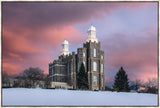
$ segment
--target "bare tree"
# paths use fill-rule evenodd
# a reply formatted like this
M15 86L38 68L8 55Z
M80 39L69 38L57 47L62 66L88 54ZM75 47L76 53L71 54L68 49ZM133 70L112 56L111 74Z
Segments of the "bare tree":
M9 85L7 85L9 82L9 77L6 71L2 71L2 87L7 87Z
M158 79L154 78L152 78L148 79L149 80L145 83L145 87L147 88L147 93L154 93L158 94Z
M44 80L45 78L45 76L43 72L44 72L44 71L37 67L38 68L34 68L30 67L29 69L25 69L21 75L21 78L24 79L27 87L32 87L35 81L38 80Z
M137 79L136 80L131 82L131 89L138 90L139 87L142 86L143 86L143 82L141 80Z
M50 80L49 75L46 75L45 82L45 88L49 88L50 84Z
M149 78L145 85L147 87L153 87L158 88L158 79L154 78Z

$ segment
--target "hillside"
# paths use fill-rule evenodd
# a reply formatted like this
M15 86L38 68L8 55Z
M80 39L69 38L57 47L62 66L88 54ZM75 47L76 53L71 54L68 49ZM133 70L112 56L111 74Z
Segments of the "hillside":
M156 106L158 103L158 95L156 94L134 93L125 93L119 92L99 91L86 91L70 90L50 89L36 89L16 88L10 88L8 89L2 89L2 105L5 106Z

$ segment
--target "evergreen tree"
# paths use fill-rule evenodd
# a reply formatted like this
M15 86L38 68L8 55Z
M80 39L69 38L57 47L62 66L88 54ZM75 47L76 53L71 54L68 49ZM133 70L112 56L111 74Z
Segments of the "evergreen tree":
M113 87L115 91L130 91L129 88L129 86L128 77L126 73L123 69L123 68L122 66L117 74L116 73L114 85Z
M86 90L89 89L88 82L88 74L89 73L85 72L85 68L83 63L82 62L79 72L77 74L77 85L78 89Z

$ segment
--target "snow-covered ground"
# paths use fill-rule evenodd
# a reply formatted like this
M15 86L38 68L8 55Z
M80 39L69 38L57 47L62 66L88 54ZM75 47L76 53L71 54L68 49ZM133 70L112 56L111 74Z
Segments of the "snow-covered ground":
M87 91L71 90L51 89L36 89L16 88L9 88L7 89L2 89L2 106L157 106L158 104L158 95L156 94L134 93L129 93L102 91Z

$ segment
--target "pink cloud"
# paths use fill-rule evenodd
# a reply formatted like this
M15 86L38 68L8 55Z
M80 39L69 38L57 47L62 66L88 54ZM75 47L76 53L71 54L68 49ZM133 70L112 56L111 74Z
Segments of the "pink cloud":
M11 32L5 29L4 28L2 32L3 38L2 36L3 43L3 47L2 45L3 49L1 50L5 49L5 50L7 49L11 51L23 54L27 54L40 53L48 53L44 50L34 48L34 46L31 46L31 44L29 40L25 37L26 35L24 34L23 36L23 34ZM6 47L8 48L5 48Z
M60 28L50 27L45 29L43 32L38 35L38 36L42 37L46 37L41 41L45 41L49 44L51 45L49 46L53 45L52 47L58 44L62 44L60 43L65 40L65 39L75 43L80 43L81 40L82 42L82 35L79 31L75 29L71 26L63 26Z
M142 8L150 5L154 5L157 3L155 2L141 2L137 1L139 2L124 2L118 3L116 4L122 7L120 8L125 7L131 9L131 10L136 9Z
M156 30L151 27L147 27L139 32L138 34L128 34L127 31L124 35L124 33L118 34L114 34L107 39L108 40L103 40L101 43L105 44L102 46L104 50L106 55L105 60L107 62L106 65L106 76L108 76L108 75L113 78L118 71L121 66L123 66L127 73L130 80L134 80L139 79L146 81L150 78L158 78L158 51L158 45L157 40L158 38Z
M6 2L2 4L2 23L3 21L2 30L2 68L9 72L11 74L20 72L26 68L33 66L42 68L48 74L48 63L53 60L57 58L60 53L61 49L61 43L65 38L73 45L81 44L85 42L84 37L80 32L73 27L73 25L86 23L92 19L101 19L105 16L110 14L113 10L123 9L127 9L131 11L150 5L157 5L157 2L118 2L80 3L43 3L45 4L37 3L12 3ZM109 72L113 73L117 72L121 65L125 66L124 69L126 69L130 76L134 76L138 78L143 78L143 74L147 74L146 78L150 77L148 76L156 77L157 73L156 66L157 55L155 54L156 50L155 43L156 39L154 40L149 36L154 36L152 27L144 30L143 32L149 32L145 34L140 34L145 37L150 34L145 40L138 41L135 36L138 34L125 34L121 33L117 34L113 34L107 41L105 37L101 43L105 43L102 45L106 55L106 71L107 81L111 80L111 78L107 76ZM131 40L127 40L129 35L132 37ZM155 72L149 72L153 70ZM113 74L111 77L113 78Z
M8 75L15 75L19 72L17 71L20 71L21 67L19 66L14 65L9 63L2 63L2 71L6 71Z
M79 31L75 29L71 26L65 26L60 28L53 27L49 27L38 32L33 30L23 28L19 30L21 31L19 32L13 32L13 31L9 29L3 28L3 35L2 39L3 43L2 49L3 53L2 57L3 59L2 63L6 64L7 63L15 63L15 64L11 66L2 65L3 68L11 74L12 68L14 72L16 68L18 72L20 72L26 68L28 68L25 66L31 67L33 66L42 68L45 72L47 75L48 73L48 63L53 60L57 58L59 58L51 51L55 51L59 56L61 49L61 43L65 38L74 44L78 44L82 39L82 35ZM16 67L22 67L17 69ZM16 66L15 67L15 68L12 67Z

